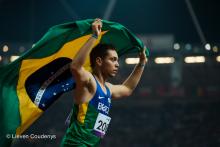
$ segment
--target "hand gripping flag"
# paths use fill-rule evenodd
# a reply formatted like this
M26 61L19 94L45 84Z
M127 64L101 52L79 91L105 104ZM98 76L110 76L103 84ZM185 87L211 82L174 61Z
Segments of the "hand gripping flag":
M14 134L20 135L55 101L64 93L72 90L75 86L75 81L70 72L69 64L72 60L78 51L90 37L92 32L91 27L91 23L95 20L92 19L84 20L57 25L49 29L49 30L40 41L38 41L34 47L26 52L13 62L0 68L0 142L0 146L9 146L12 140L7 138L7 134L11 135ZM95 45L99 43L105 43L112 44L116 47L118 55L120 56L127 53L138 52L145 47L143 44L138 38L122 25L118 23L103 20L103 26L101 36L96 42ZM88 70L90 70L89 56L84 66ZM148 51L146 51L146 52L148 56Z

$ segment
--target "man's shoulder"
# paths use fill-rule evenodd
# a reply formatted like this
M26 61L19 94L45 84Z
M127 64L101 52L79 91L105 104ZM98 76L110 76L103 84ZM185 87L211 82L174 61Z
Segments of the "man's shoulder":
M108 86L112 86L113 84L109 82L105 82L106 85Z
M113 85L113 84L109 82L105 82L106 86L110 89L111 92Z

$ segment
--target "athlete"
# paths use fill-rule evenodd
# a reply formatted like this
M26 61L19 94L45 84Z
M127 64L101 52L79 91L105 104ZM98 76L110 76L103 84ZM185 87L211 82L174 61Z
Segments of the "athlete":
M62 141L61 146L66 147L89 147L98 146L100 142L101 138L103 138L106 132L111 119L109 115L109 111L111 107L111 99L119 99L131 95L133 91L137 85L140 79L144 69L146 62L145 48L139 55L139 63L135 67L133 71L130 75L122 84L118 85L114 85L106 81L110 78L115 76L119 68L118 57L115 47L111 45L105 44L99 44L93 48L92 48L96 40L100 35L102 27L101 19L95 19L92 25L92 29L93 33L91 36L78 52L72 61L71 66L71 71L74 78L76 82L76 87L74 93L74 104L72 112L71 122L64 137ZM92 73L85 70L83 66L88 56L90 56L90 61L92 69Z

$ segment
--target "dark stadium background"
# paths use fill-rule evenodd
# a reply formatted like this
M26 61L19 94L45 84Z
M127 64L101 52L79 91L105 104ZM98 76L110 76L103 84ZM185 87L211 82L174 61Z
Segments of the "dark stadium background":
M150 54L145 71L140 83L134 92L132 96L122 100L114 101L112 111L111 109L112 120L107 133L100 146L105 147L186 147L216 147L220 146L220 120L219 116L220 110L220 64L217 58L220 52L220 21L219 12L220 2L216 0L103 0L98 0L94 1L90 0L21 0L0 0L0 65L8 64L12 55L19 55L31 48L32 44L38 41L42 36L51 26L65 22L98 17L121 23L141 38L150 50ZM52 140L46 139L31 139L33 140L18 139L13 142L13 147L25 147L34 146L50 147L59 146L62 138L66 130L64 123L72 106L72 96L70 92L64 95L29 128L24 134L55 134L57 138ZM125 79L132 70L135 65L129 65L125 63L125 58L137 55L129 55L120 59L120 68L119 75L111 82L119 83ZM206 62L198 63L186 63L184 58L190 56L203 56ZM159 57L173 57L176 62L168 64L156 64L155 59ZM9 51L2 51L6 44Z

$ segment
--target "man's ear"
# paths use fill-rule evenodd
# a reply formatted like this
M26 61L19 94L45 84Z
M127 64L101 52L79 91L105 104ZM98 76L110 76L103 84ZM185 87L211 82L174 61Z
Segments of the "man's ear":
M102 65L102 58L101 57L97 57L96 60L97 65L100 66Z

